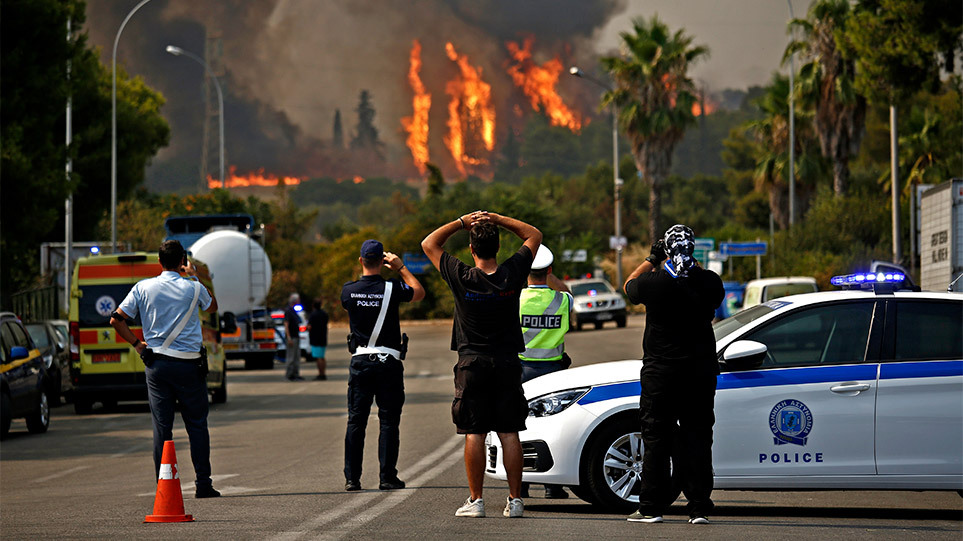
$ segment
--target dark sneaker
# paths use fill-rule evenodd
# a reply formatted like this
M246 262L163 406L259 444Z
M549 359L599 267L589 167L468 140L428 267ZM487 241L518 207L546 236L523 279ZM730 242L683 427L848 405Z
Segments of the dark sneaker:
M547 485L545 488L545 493L544 497L547 499L565 499L569 497L569 494L565 491L563 487L558 485Z
M406 486L404 482L397 478L389 481L381 482L379 485L379 490L391 490L402 489Z
M361 491L362 489L359 481L353 480L348 480L345 484L345 491Z
M314 378L317 381L327 380L327 376L325 375L319 375Z
M220 492L216 490L211 486L205 486L196 488L195 497L196 499L213 498L219 497L221 496Z
M707 517L701 516L697 516L695 517L691 517L688 522L691 524L709 524Z
M663 517L659 515L643 515L638 511L634 511L626 520L630 522L653 523L659 523L663 522Z

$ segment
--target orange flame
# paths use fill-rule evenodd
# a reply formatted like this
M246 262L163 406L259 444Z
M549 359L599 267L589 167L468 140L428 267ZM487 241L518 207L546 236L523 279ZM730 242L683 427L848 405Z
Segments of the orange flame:
M533 42L533 38L526 38L522 47L511 41L507 42L506 46L516 64L508 67L508 71L517 87L521 88L525 95L529 98L532 108L536 111L543 109L548 116L552 126L563 126L578 134L582 126L582 120L579 114L571 110L565 105L555 89L563 66L561 60L556 57L539 66L532 59L531 47Z
M715 113L717 109L717 105L708 100L706 100L702 103L697 102L693 104L692 109L692 114L695 116L703 116L703 104L705 107L704 114L707 115Z
M446 45L446 52L450 60L457 63L460 73L458 77L448 82L446 86L446 92L451 98L448 108L449 116L447 123L450 132L444 139L460 173L466 174L465 165L477 165L486 164L487 160L476 155L471 143L480 137L484 149L490 152L494 147L495 111L491 103L491 86L481 79L481 68L472 66L465 55L459 55L449 41Z
M431 103L431 94L426 91L419 74L422 65L421 56L421 46L419 40L414 40L410 55L410 65L408 75L408 80L414 93L412 101L413 116L401 118L402 126L408 134L406 144L410 150L415 164L421 174L426 172L426 163L429 159L428 144L428 115Z
M364 182L364 178L356 175L357 176L354 176L352 180L354 184L359 184Z
M301 183L306 178L289 176L279 176L272 174L265 175L263 167L254 172L250 172L244 175L240 175L236 174L236 166L230 166L226 186L221 181L216 179L209 175L207 179L209 189L225 187L229 188L234 187L263 186L277 186L282 182L286 185L296 185Z

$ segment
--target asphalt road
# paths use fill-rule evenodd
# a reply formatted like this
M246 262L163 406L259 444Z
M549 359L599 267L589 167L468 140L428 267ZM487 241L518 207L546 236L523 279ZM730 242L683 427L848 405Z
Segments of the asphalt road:
M412 347L406 364L406 394L399 469L409 488L391 492L377 491L377 417L374 411L369 424L362 492L344 493L342 472L348 352L339 342L347 330L332 327L328 381L286 382L280 366L270 371L246 371L231 363L227 403L211 408L213 482L223 495L220 499L194 500L188 440L181 424L174 433L186 509L197 521L178 524L142 524L144 516L151 513L155 494L151 449L151 425L146 404L123 403L116 409L77 417L69 405L54 409L49 433L29 436L22 420L14 421L10 438L0 445L0 539L17 539L465 539L469 538L586 539L634 537L756 539L800 538L811 539L960 539L963 534L963 497L948 492L714 492L717 507L709 526L687 525L683 506L677 502L662 525L627 524L624 515L593 507L573 497L566 500L527 499L524 519L510 520L501 516L508 487L501 481L486 480L487 519L457 519L452 514L467 496L461 444L450 421L451 381L450 322L406 324ZM638 356L640 349L642 319L633 316L627 329L589 330L569 335L568 349L576 365ZM314 367L302 365L302 373L310 379L315 373Z

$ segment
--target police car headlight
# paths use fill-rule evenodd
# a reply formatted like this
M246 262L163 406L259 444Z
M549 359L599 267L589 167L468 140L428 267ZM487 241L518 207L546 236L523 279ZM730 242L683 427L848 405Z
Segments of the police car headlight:
M529 412L529 417L543 417L553 415L559 413L564 410L584 395L590 388L577 388L558 392L538 397L533 399L528 402Z

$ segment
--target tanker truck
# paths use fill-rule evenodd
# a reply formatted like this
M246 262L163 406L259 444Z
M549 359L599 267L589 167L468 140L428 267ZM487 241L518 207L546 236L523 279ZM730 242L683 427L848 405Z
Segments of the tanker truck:
M245 214L170 217L165 222L166 238L180 240L194 258L208 265L222 318L222 342L227 359L243 359L245 369L271 369L277 352L273 326L270 313L263 305L271 283L272 269L268 256L259 242L264 233L255 227L254 217Z

